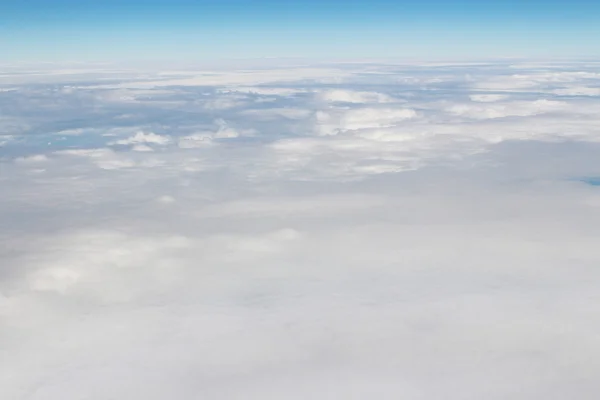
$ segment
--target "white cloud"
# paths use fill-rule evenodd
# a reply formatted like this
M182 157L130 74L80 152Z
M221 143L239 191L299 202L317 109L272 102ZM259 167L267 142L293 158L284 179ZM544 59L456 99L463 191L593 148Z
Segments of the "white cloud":
M0 146L3 146L13 139L13 136L9 135L0 135Z
M322 68L301 67L295 68L260 69L235 71L207 71L200 74L195 74L192 72L186 72L187 77L165 78L158 80L138 80L117 85L121 88L136 89L161 88L179 86L237 86L258 85L272 83L291 82L304 79L322 82L335 82L343 78L350 76L351 72L333 68Z
M100 168L108 170L127 168L135 166L135 162L127 157L119 154L107 148L101 148L97 149L87 149L65 150L56 152L57 155L61 155L82 157L88 159Z
M552 92L558 95L575 96L600 96L600 87L590 87L581 86L577 87L569 87L555 90Z
M124 145L147 144L165 145L169 143L171 139L169 137L153 133L137 132L135 135L128 138L112 142L114 144Z
M592 95L600 80L591 64L397 64L368 62L315 67L261 68L153 72L107 71L100 68L25 71L0 78L13 90L1 93L11 105L0 120L3 144L0 164L0 398L30 400L110 399L155 400L167 398L254 399L406 398L411 399L596 399L600 393L597 324L600 255L597 250L600 200L600 97ZM130 94L135 101L115 101L107 92ZM53 92L44 86L71 88Z
M212 137L222 139L232 138L236 138L240 136L240 132L236 130L229 127L226 121L220 119L214 122L218 125L218 128Z
M265 108L267 109L262 109L246 110L242 112L243 115L252 117L263 120L275 120L283 118L294 120L307 118L311 115L311 111L306 109L290 108Z
M568 83L580 81L593 80L600 80L600 74L595 72L577 71L565 71L561 72L531 72L509 75L493 76L484 80L475 83L475 88L490 90L515 90L517 91L536 88L545 85L552 85Z
M26 122L26 121L19 117L13 117L0 115L0 131L1 137L5 138L14 136L22 134L31 128L30 124Z
M527 102L523 101L507 102L499 104L482 105L462 104L456 104L449 107L448 111L453 114L475 119L486 119L501 118L513 116L518 116L522 117L564 110L568 105L567 103L553 100L542 99L537 101Z
M233 139L241 137L247 137L254 136L257 132L253 129L245 129L239 130L231 127L228 122L222 119L218 119L212 122L216 127L216 129L199 132L179 138L178 142L178 146L183 149L187 148L188 149L205 147L214 145L215 143L212 139Z
M302 88L275 87L274 87L244 87L231 87L224 92L232 91L230 92L248 93L269 96L290 96L309 92L309 90Z
M154 151L151 147L143 144L136 144L132 147L132 151L143 152L150 152Z
M374 92L355 91L338 89L331 90L328 90L318 93L317 97L323 101L329 102L362 103L388 103L396 101L392 97L385 94Z
M212 135L209 133L203 134L205 133L199 133L190 135L180 138L178 142L178 146L183 149L190 149L204 147L213 145L212 139Z
M34 155L22 157L17 158L16 161L19 163L35 164L39 163L43 163L47 161L48 161L48 157L46 155L42 154L36 154L38 155Z
M355 109L337 109L330 111L317 111L316 116L318 133L324 135L334 135L349 130L354 130L370 128L379 128L392 126L402 121L415 118L417 114L414 110L401 108L359 108Z
M176 202L176 200L174 197L167 195L163 195L157 199L158 202L164 204L171 204Z
M505 95L493 94L473 94L475 95L470 95L470 99L473 101L478 102L495 102L507 99L509 96Z
M386 205L386 199L377 196L367 195L347 194L349 195L321 196L313 196L306 198L293 198L287 197L274 199L270 198L257 198L206 206L195 215L206 218L223 217L259 217L283 215L305 216L314 215L330 216L340 213L356 212L365 209L380 207Z
M68 129L57 132L58 135L65 135L67 136L80 135L90 130L87 130L83 128L77 128L75 129Z

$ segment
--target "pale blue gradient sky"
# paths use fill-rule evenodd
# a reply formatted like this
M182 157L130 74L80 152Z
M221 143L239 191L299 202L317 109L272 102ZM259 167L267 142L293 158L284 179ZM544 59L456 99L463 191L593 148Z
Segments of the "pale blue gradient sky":
M66 0L4 0L0 6L0 47L5 61L112 61L126 59L157 59L200 60L219 58L297 57L336 58L378 57L421 58L445 58L591 56L600 55L598 43L600 32L597 21L600 10L600 2L579 0L521 1L427 0L422 1L356 0L303 1L245 0L102 0L93 2Z

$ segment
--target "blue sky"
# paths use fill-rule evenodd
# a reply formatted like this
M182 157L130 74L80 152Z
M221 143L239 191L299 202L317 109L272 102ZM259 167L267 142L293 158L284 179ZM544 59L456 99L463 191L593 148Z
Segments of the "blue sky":
M381 57L436 58L459 57L594 56L600 53L597 44L600 37L597 17L600 10L599 2L579 0L566 1L512 0L499 1L451 0L396 1L384 0L307 0L303 1L249 0L102 0L93 2L68 0L0 0L0 46L5 60L14 61L71 61L173 58L187 60L220 58L295 57L340 58Z

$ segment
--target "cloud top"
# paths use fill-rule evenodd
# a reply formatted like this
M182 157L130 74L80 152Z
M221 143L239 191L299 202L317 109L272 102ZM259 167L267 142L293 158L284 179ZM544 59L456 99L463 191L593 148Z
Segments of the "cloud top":
M596 399L600 393L598 358L599 273L598 230L600 223L600 98L593 93L600 83L595 65L586 62L510 63L417 64L367 63L177 71L51 70L34 74L25 70L2 77L0 131L0 398L25 400L126 399L384 399Z

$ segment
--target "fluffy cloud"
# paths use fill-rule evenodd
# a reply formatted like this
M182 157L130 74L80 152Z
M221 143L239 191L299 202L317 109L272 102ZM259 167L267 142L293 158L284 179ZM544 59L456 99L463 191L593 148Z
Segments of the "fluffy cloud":
M224 140L253 136L257 133L254 129L244 129L240 130L230 127L226 121L222 119L218 119L214 121L214 125L216 125L216 129L203 131L189 135L184 136L179 138L178 145L181 149L192 148L197 148L214 145L213 139L222 139Z
M595 399L600 395L598 353L600 256L597 250L600 200L600 99L593 94L600 81L592 63L432 65L359 63L309 67L225 69L202 73L195 71L132 72L60 69L0 77L0 104L10 104L0 121L0 399L63 400L93 398L314 399L346 398L419 399Z
M134 136L124 139L112 142L112 144L125 145L152 144L161 145L169 144L170 138L153 133L138 132Z

